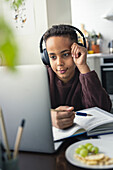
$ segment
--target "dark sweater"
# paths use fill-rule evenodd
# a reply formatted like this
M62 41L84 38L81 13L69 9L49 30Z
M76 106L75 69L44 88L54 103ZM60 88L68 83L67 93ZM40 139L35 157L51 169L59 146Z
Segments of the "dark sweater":
M85 74L81 74L77 68L77 66L75 70L75 74L73 78L67 83L65 84L60 80L58 78L51 68L47 66L47 68L49 76L50 91L51 101L51 106L52 108L56 108L59 106L74 106L75 111L86 108L95 107L99 107L107 111L110 111L111 107L111 103L110 99L108 95L101 85L100 81L95 71L91 71L91 72Z

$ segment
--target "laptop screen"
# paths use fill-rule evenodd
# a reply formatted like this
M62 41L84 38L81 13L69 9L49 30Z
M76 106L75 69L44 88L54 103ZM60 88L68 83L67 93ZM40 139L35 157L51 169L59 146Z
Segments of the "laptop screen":
M46 67L42 65L22 65L20 66L16 66L16 71L14 72L10 71L5 67L0 67L0 106L1 106L4 117L5 124L9 143L10 148L13 150L16 137L18 127L20 124L22 119L25 119L26 121L20 145L20 150L27 151L41 152L45 152L50 153L54 151L53 139L52 130L50 111L51 106L50 101L49 89L48 82L48 77ZM0 130L0 139L2 139L1 128Z

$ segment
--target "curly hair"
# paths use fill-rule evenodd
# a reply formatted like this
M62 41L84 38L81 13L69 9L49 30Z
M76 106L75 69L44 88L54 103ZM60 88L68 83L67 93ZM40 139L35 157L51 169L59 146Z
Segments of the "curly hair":
M47 30L43 36L43 40L44 40L46 44L47 39L54 36L58 36L69 37L72 41L76 41L77 44L78 40L78 39L76 31L69 25L63 25L59 24L61 25L54 25L49 29Z

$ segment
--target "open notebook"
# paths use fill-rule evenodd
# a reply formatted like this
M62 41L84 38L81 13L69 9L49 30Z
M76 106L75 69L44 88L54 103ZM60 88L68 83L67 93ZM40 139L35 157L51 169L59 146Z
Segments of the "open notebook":
M54 127L53 128L53 133L54 139L55 141L63 139L69 137L73 135L79 135L77 134L87 133L88 136L93 136L103 134L109 133L113 133L113 114L112 114L97 107L95 107L91 108L82 110L79 110L86 113L94 116L77 116L76 114L74 121L74 125L72 127L62 130L58 129Z

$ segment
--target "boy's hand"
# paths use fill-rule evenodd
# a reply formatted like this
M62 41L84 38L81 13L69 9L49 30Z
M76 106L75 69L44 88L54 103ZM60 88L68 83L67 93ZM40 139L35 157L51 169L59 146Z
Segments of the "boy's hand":
M84 47L80 46L76 43L73 43L71 47L71 51L74 62L78 68L81 73L84 74L88 72L90 72L90 70L86 62L87 54L87 49Z
M52 125L56 127L56 128L63 129L69 127L73 125L73 121L75 117L75 115L73 111L74 108L73 107L63 106L59 106L61 107L57 107L55 110L51 110Z

